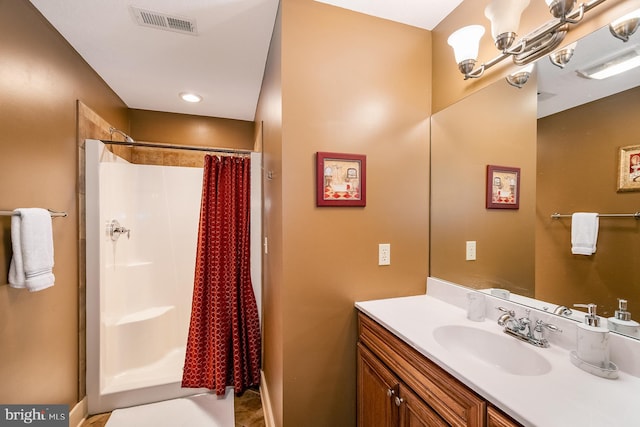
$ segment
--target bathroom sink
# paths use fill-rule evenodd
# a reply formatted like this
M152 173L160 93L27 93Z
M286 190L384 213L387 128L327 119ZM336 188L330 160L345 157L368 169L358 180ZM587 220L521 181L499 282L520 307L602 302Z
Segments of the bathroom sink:
M459 356L474 360L497 368L510 374L524 376L534 376L546 374L551 370L551 364L528 344L507 336L499 332L495 333L473 327L460 325L448 325L436 328L433 332L434 339L443 347Z

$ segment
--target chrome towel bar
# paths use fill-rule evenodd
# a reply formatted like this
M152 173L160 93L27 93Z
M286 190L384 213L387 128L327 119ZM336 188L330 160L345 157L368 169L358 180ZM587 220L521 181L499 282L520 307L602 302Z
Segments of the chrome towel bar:
M634 212L636 213L624 214L598 214L598 217L602 217L623 218L631 218L640 219L640 212ZM551 216L552 219L567 218L573 216L570 214L565 214L553 213Z
M67 217L67 212L63 212L51 210L52 209L47 209L50 213L51 217ZM0 210L0 216L11 216L18 215L18 213L14 211L10 210Z

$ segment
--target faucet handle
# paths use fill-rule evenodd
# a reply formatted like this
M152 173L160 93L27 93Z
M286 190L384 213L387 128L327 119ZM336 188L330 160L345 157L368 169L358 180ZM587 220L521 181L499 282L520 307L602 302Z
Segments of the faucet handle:
M552 324L550 324L538 319L532 333L533 338L541 343L543 347L548 347L548 340L544 338L543 327L547 328L549 330L555 332L562 332L562 330L556 326Z
M562 332L562 329L559 328L555 325L548 323L545 322L541 320L537 320L536 323L536 330L541 331L542 329L540 328L545 327L549 330L555 332Z
M515 312L514 310L510 310L506 308L499 306L500 307L496 307L496 309L505 313L512 317L515 317Z

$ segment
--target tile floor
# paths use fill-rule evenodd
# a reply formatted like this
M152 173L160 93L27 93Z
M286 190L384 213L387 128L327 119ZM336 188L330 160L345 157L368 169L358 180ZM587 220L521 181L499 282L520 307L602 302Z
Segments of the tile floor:
M240 396L234 396L235 427L265 427L265 423L264 419L260 394L257 390L249 389ZM111 413L106 413L91 416L82 423L81 427L104 427Z

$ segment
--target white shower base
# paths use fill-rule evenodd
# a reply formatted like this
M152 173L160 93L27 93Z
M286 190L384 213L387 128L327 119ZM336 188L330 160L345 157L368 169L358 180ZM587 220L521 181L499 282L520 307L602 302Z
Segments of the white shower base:
M122 427L143 426L166 427L227 427L235 425L233 388L228 388L225 396L219 397L209 393L201 394L189 397L144 405L136 407L116 410L112 413L105 427Z

